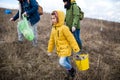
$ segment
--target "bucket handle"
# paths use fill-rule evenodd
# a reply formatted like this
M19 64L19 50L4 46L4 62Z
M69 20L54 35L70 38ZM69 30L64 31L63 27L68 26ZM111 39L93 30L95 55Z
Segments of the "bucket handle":
M88 56L87 52L86 54L85 52L86 56L75 55L75 60L83 60L87 58Z

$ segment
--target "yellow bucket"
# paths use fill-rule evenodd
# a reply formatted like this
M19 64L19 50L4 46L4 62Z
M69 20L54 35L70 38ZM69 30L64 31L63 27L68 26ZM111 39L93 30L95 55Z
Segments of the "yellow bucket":
M89 58L88 60L89 56L88 54L81 54L80 53L79 58L75 59L76 67L77 65L78 70L83 70L81 71L89 69Z

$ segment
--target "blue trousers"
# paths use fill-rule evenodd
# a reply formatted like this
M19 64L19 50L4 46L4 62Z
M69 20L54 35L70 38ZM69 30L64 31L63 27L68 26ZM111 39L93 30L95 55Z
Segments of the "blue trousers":
M72 65L71 65L69 57L60 57L59 62L59 64L67 70L70 70L72 67Z
M73 32L72 32L77 42L80 49L82 50L82 42L80 38L80 29L77 29Z

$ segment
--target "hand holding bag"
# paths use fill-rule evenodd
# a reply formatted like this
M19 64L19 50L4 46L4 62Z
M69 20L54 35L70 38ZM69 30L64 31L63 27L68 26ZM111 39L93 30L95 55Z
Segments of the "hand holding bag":
M26 17L23 15L22 16L23 19L18 22L18 28L27 40L32 41L34 38L34 34L32 28L30 27Z

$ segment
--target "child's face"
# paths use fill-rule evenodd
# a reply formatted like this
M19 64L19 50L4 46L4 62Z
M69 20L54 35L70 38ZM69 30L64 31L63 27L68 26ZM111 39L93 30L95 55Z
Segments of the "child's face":
M57 23L57 17L56 19L55 15L51 15L52 25L53 23L53 25Z

